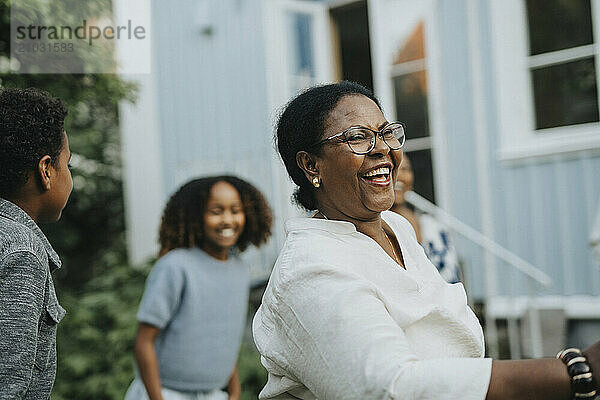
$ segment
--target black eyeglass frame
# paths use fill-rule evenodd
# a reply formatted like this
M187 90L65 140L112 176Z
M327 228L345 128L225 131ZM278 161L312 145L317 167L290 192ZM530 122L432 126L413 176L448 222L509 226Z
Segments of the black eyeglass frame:
M346 143L351 151L356 154L361 155L367 154L373 150L376 144L377 136L380 136L384 143L392 150L397 150L401 149L404 144L406 140L406 125L402 122L397 121L386 124L380 131L375 130L359 125L350 127L343 131L321 140L311 145L311 148L315 147L324 143L330 140L343 135ZM356 129L364 129L369 131L373 133L373 138L370 146L368 150L364 152L358 152L353 149L350 144L346 135L350 131ZM383 135L383 131L394 125L401 125L403 133L401 142L399 138L395 138L400 141L400 145L397 147L392 147L385 139Z

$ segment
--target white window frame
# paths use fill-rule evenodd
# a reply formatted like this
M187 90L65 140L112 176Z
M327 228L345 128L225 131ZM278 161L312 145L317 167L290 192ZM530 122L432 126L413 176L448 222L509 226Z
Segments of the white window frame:
M451 187L450 183L448 161L446 150L448 140L445 127L442 82L441 45L439 41L438 23L439 17L438 8L439 4L438 0L429 0L417 2L410 0L396 0L392 3L388 0L368 0L374 87L376 94L381 101L387 117L392 120L397 119L395 105L395 97L392 80L395 68L403 68L398 66L394 67L394 59L397 54L397 47L389 47L389 43L396 43L398 38L387 35L384 29L377 29L375 25L392 18L397 19L396 13L402 16L402 25L406 26L406 32L408 36L418 21L424 21L425 51L425 59L416 61L413 66L417 69L424 69L427 75L428 89L428 106L430 137L414 139L406 145L406 149L413 151L424 149L430 149L432 158L434 178L434 189L437 203L443 208L451 210L450 197ZM406 67L410 66L412 62L402 63ZM395 11L390 13L390 7ZM413 24L406 22L411 20Z
M533 90L530 71L532 67L574 60L591 55L595 55L597 89L600 90L599 46L600 30L600 0L591 0L594 44L535 56L529 56L529 46L528 25L525 0L489 1L492 27L492 36L498 107L498 120L500 134L498 156L500 160L509 161L600 148L600 122L597 122L535 130L535 114Z

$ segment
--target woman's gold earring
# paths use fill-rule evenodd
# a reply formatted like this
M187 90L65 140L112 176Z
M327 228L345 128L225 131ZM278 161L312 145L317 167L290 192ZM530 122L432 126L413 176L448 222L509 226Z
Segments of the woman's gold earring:
M312 183L315 188L319 188L320 186L320 181L318 177L317 176L313 177L312 182Z

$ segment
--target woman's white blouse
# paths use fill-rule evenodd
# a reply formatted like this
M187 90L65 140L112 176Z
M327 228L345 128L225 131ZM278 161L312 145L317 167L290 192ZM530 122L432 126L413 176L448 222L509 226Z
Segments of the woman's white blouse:
M382 217L393 230L400 244L406 270L397 265L373 239L355 230L353 223L309 218L293 219L286 223L287 238L273 270L260 307L253 320L253 335L263 364L268 371L268 381L258 398L265 399L443 399L480 400L485 398L491 373L491 359L484 359L484 345L482 327L467 304L463 284L447 284L426 257L408 221L393 212L383 212Z

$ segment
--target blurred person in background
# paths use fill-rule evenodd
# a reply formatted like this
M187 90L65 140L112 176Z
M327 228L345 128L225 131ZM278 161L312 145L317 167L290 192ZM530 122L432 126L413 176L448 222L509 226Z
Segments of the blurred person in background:
M402 162L398 170L397 178L394 189L395 197L393 206L390 210L395 212L401 215L409 221L415 232L417 241L422 245L428 258L436 267L443 278L450 283L457 283L461 281L461 277L457 254L449 231L447 227L431 215L426 213L416 212L413 207L405 201L405 193L413 190L414 177L414 173L411 162L408 156L404 152Z
M236 364L246 317L250 281L248 268L237 256L250 245L260 246L269 239L272 220L271 210L262 194L251 184L233 176L221 176L195 179L182 186L169 200L163 214L159 237L161 248L159 258L148 278L138 314L139 324L135 349L138 372L126 395L127 400L149 399L154 400L201 400L240 399L241 389ZM228 394L220 390L226 386Z
M62 262L37 224L57 221L60 217L73 187L69 164L71 154L64 124L67 111L61 101L40 90L30 89L2 89L0 93L0 399L48 399L55 379L56 369L56 335L57 325L65 315L65 311L58 302L52 278L52 272L61 267Z

